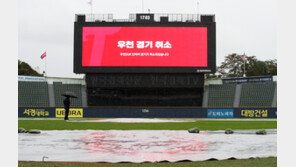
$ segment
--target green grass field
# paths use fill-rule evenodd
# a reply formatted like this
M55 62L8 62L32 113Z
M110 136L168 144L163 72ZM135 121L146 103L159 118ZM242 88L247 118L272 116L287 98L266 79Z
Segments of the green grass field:
M194 122L187 122L165 123L124 123L102 122L67 122L63 120L35 120L18 120L18 127L24 128L28 130L30 129L49 130L85 130L89 129L96 130L187 130L194 127L198 127L201 130L224 130L230 128L235 130L242 129L277 129L277 121L224 121L206 120L202 120Z
M19 162L19 167L93 167L97 166L112 167L162 167L276 167L277 165L277 159L278 158L275 157L271 158L257 158L253 159L231 160L212 161L190 162L180 162L172 163L168 162L154 163L119 163L115 164L109 163L66 163L60 162L62 163L42 162Z

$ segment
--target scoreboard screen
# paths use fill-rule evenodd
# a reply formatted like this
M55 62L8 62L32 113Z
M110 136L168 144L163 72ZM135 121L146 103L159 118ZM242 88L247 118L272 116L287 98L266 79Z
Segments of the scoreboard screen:
M79 73L141 73L210 73L215 72L215 61L216 57L215 48L215 26L207 25L190 24L182 27L184 23L168 25L162 25L151 23L142 24L136 23L95 23L88 24L85 22L75 24L74 49L74 72Z
M83 27L82 54L82 67L107 67L111 66L134 67L190 67L207 67L207 27Z

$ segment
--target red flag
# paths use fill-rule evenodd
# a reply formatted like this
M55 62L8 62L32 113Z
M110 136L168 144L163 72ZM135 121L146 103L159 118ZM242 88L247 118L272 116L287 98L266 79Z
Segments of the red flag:
M246 56L244 54L243 60L245 61L246 60Z
M46 52L44 52L41 56L40 58L42 59L46 57Z

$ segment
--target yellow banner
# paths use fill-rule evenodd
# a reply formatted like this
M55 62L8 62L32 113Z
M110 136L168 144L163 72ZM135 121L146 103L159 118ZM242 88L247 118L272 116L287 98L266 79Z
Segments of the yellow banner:
M267 118L268 116L268 112L267 108L266 110L257 109L259 110L255 109L256 110L250 110L244 109L246 110L241 110L241 116L243 117L247 117L252 118L252 117Z
M82 118L83 116L83 109L81 108L70 108L68 117L71 118ZM65 117L65 109L63 108L56 108L56 116L57 118L64 117Z
M33 117L49 117L49 111L45 111L45 109L24 109L26 110L22 113L25 115Z

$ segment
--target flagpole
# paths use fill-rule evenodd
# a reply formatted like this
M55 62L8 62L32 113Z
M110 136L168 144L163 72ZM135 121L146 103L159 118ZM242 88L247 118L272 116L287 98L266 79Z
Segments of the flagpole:
M93 17L93 9L92 0L91 1L91 14L92 22L94 20Z
M93 12L93 0L91 0L87 3L91 6L91 21L94 21Z
M45 58L45 76L47 76L46 68L47 66L47 56ZM47 54L46 51L44 52Z

